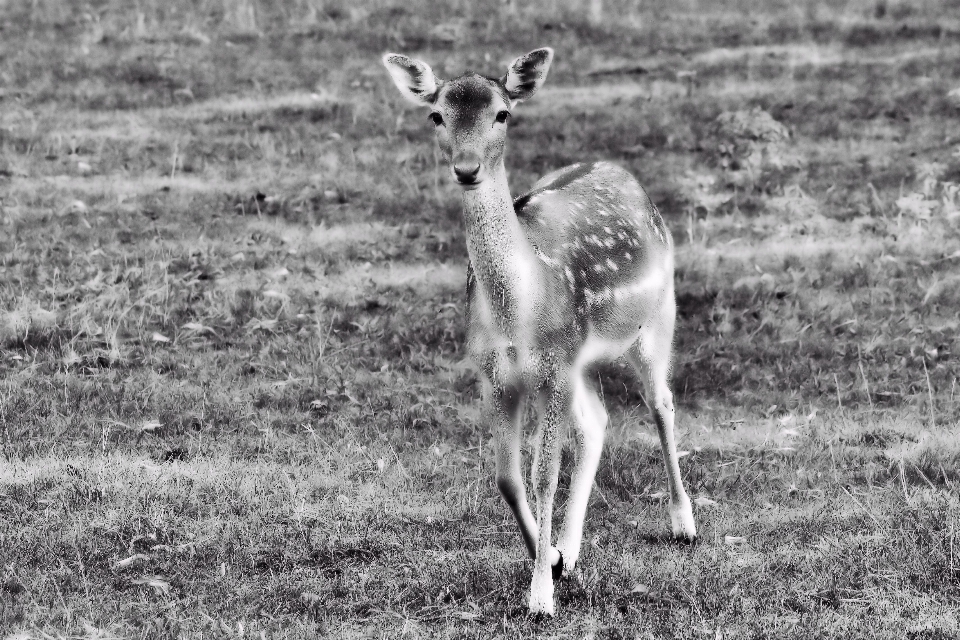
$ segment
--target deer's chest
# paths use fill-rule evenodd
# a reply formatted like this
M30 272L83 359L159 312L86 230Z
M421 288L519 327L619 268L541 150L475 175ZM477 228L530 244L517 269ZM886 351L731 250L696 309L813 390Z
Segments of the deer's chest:
M468 349L474 361L493 383L498 379L517 381L528 387L536 387L563 362L568 361L582 337L567 312L570 308L568 301L559 299L565 295L562 289L533 276L538 270L537 265L517 265L519 276L510 281L501 283L497 275L477 273L472 268L468 276Z

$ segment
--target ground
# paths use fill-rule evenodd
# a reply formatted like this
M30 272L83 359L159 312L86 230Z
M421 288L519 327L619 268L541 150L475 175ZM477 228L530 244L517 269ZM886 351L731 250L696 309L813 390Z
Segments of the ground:
M960 24L957 0L786 3L604 0L582 8L570 0L351 3L315 0L98 0L82 3L8 1L0 12L0 638L235 637L951 638L960 635L960 400L956 392L960 356ZM491 439L478 403L478 378L463 354L466 251L456 189L439 159L426 113L405 104L378 61L386 50L422 57L443 77L471 69L493 75L524 51L549 44L557 53L545 90L515 110L506 162L515 194L551 170L579 160L613 159L634 172L663 213L676 241L679 314L674 375L682 469L702 538L691 548L669 542L663 464L638 386L623 365L597 372L612 425L592 498L578 575L558 586L555 619L528 618L525 600L531 568L515 525L493 486Z

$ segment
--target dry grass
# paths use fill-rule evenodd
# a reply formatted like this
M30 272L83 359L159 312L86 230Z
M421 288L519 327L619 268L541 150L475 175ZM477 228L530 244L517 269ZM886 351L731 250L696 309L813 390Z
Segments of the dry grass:
M958 372L960 309L960 136L956 135L960 25L950 19L951 1L768 4L600 2L608 22L570 2L507 3L246 1L63 3L39 0L0 8L6 54L0 60L0 638L230 637L953 637L960 634ZM516 192L550 169L581 159L613 158L637 174L667 217L677 243L680 315L674 381L685 479L694 496L703 540L691 549L668 544L661 462L637 386L623 366L605 367L599 379L613 423L593 498L580 573L558 590L560 616L547 622L526 618L524 596L530 569L512 521L493 488L489 435L477 403L477 375L462 362L465 250L457 196L439 165L425 116L401 103L377 60L388 49L421 55L447 76L468 67L490 72L516 54L547 43L559 52L548 90L516 111L507 160Z

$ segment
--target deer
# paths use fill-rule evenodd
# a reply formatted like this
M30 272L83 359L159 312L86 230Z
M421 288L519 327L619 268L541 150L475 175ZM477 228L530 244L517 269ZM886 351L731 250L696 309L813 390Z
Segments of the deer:
M539 48L515 59L502 77L486 77L470 71L447 82L438 78L426 62L387 52L381 60L403 97L429 111L439 146L462 196L467 252L467 349L480 374L485 415L492 424L496 486L513 514L533 565L528 607L531 614L554 615L554 580L571 575L579 558L586 512L604 444L608 415L600 396L588 381L588 370L597 364L624 357L640 377L661 444L669 491L668 510L674 539L694 543L697 534L690 500L682 482L674 431L675 411L669 383L676 312L673 239L656 206L632 174L612 162L581 162L550 172L516 200L511 197L504 160L508 123L517 104L531 98L544 83L555 53L551 48ZM574 426L576 453L562 527L553 546L551 527L565 427ZM523 406L528 398L534 402L538 413L530 472L536 511L531 511L522 472Z

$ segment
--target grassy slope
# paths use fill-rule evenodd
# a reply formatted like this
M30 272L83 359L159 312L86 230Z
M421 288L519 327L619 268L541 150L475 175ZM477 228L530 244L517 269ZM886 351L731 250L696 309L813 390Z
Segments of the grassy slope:
M169 4L102 2L74 11L48 0L4 7L0 87L0 631L54 636L229 635L437 636L762 637L947 637L959 633L960 572L957 420L959 225L939 203L924 214L896 201L923 188L938 202L960 178L956 111L946 94L960 83L960 29L943 3L774 6L606 3L618 24L598 27L560 3L512 18L487 5L318 5L290 2ZM678 245L679 321L675 378L684 472L697 506L703 543L689 550L664 543L663 473L639 393L623 367L607 367L601 379L613 426L592 502L580 577L558 589L559 618L541 623L523 615L530 565L492 483L488 434L478 413L476 375L462 365L464 248L456 194L438 165L425 117L403 105L376 60L388 48L421 55L447 76L469 66L492 72L512 56L545 43L559 51L548 91L517 111L507 160L517 192L549 169L583 158L614 158L636 172L667 216ZM720 148L718 113L760 106L790 128L793 137L755 163ZM637 65L645 74L587 73ZM778 168L773 151L794 158Z

